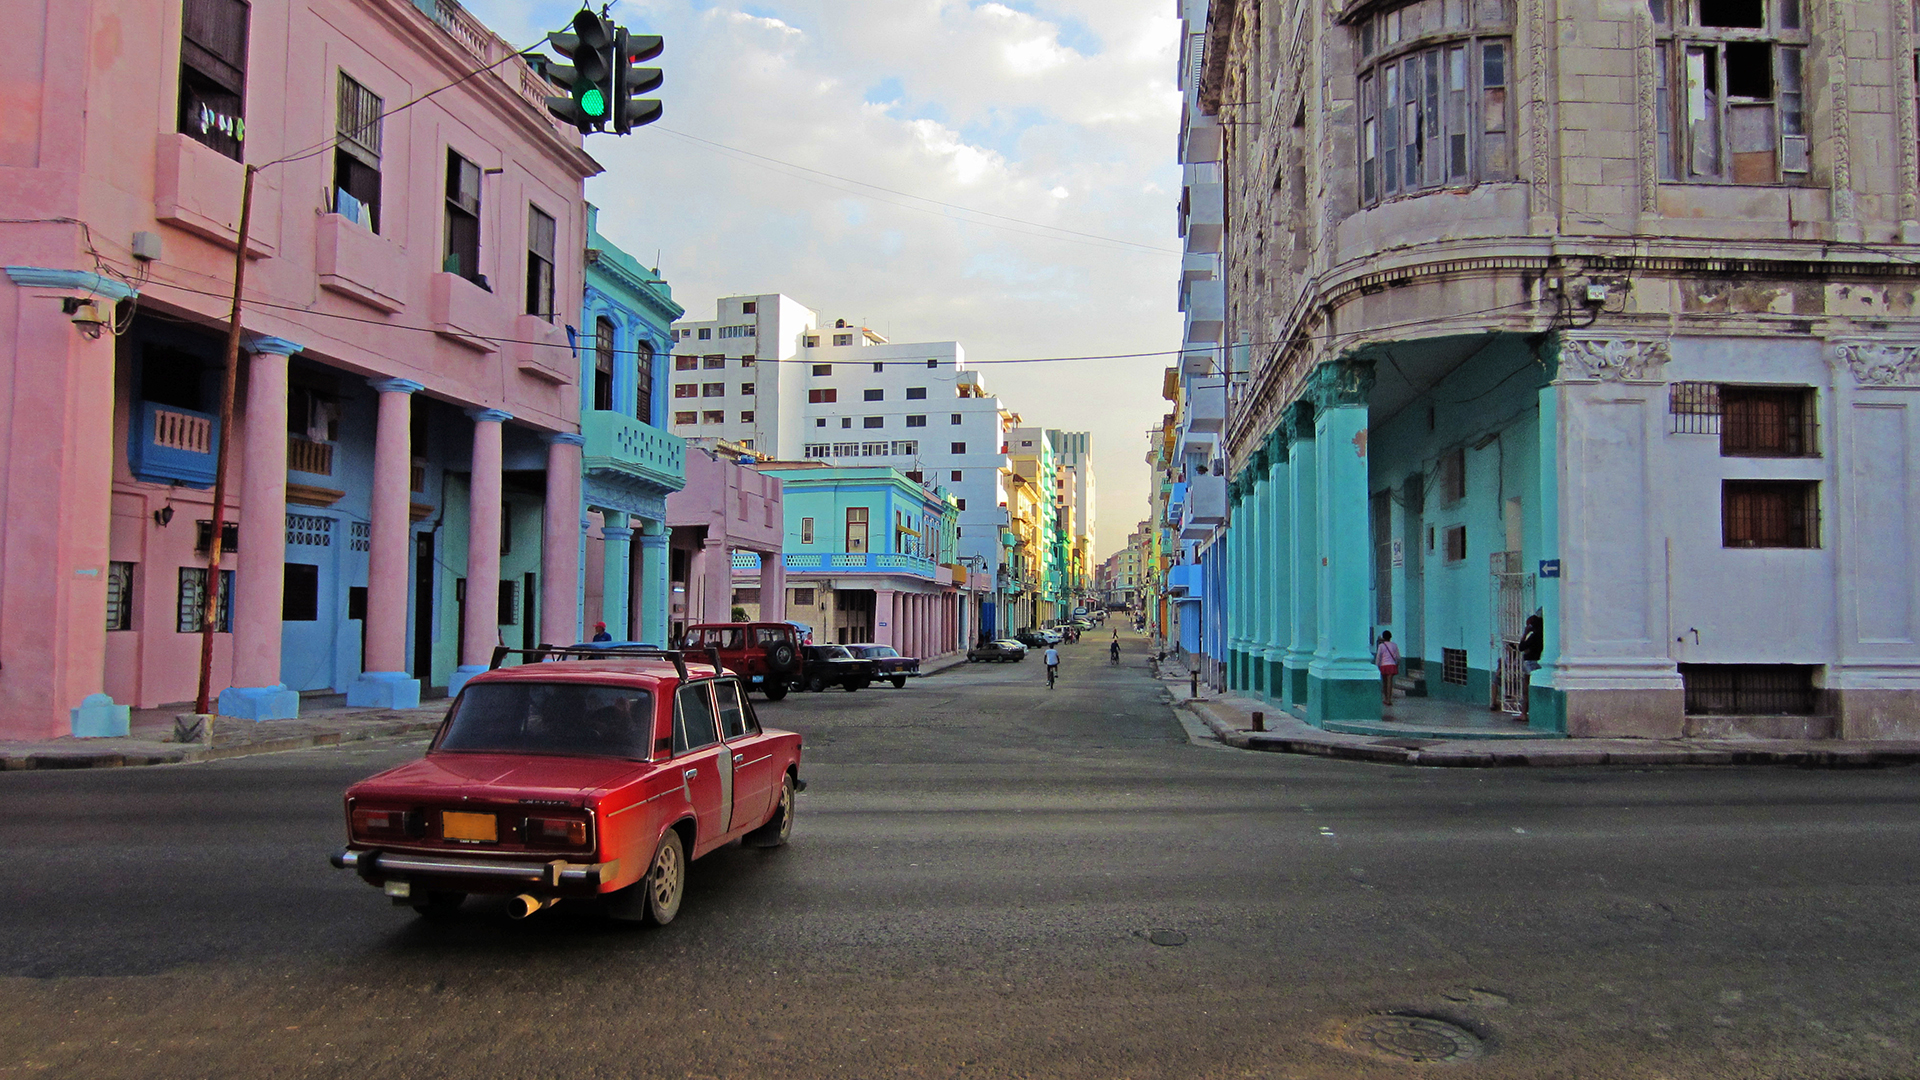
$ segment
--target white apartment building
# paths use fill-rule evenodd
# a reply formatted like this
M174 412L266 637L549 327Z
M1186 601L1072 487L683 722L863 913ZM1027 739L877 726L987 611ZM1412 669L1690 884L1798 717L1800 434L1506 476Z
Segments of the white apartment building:
M985 387L979 372L966 369L963 349L957 342L893 343L871 329L840 320L825 325L814 311L781 294L721 297L713 321L676 323L672 389L672 431L689 439L721 438L779 460L820 460L843 466L890 465L928 487L952 491L960 505L958 557L991 574L1002 562L1001 534L1007 524L1006 433L1016 420Z

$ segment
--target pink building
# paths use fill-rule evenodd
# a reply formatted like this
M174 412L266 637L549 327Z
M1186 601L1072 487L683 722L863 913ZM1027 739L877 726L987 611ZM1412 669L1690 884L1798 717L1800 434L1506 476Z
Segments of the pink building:
M781 557L784 535L782 481L741 464L736 453L697 444L689 446L686 463L686 488L667 497L667 508L671 539L666 569L670 590L669 620L675 642L689 624L732 621L733 557L734 551L774 557L760 559L759 596L773 599L761 605L757 618L764 622L785 620L785 571Z
M540 105L547 88L505 43L448 0L163 0L153 4L67 0L7 6L0 61L41 81L8 84L0 147L0 317L0 361L9 389L0 421L0 738L112 729L129 707L189 701L195 692L213 456L244 167L257 165L229 481L231 603L222 611L213 674L222 713L262 719L296 715L301 691L344 693L355 704L414 704L423 685L457 687L498 642L578 635L580 413L566 325L582 294L583 179L599 171L573 131L556 127ZM490 70L396 113L396 108L497 61Z

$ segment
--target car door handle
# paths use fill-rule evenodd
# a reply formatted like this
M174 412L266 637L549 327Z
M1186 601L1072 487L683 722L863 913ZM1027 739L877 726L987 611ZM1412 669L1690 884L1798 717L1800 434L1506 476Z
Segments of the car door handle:
M690 780L698 777L698 768L691 768L683 771L683 777Z
M735 753L732 759L734 764L741 764L744 760L744 753Z

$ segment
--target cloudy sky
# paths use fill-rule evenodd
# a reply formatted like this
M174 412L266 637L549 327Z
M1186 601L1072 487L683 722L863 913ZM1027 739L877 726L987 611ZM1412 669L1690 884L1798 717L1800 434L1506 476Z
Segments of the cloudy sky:
M1165 410L1158 378L1171 356L1005 365L993 361L1170 351L1179 345L1180 321L1173 303L1180 256L1175 232L1178 26L1174 0L617 0L611 13L623 26L664 36L664 119L626 138L591 136L587 147L608 171L587 185L604 233L643 262L658 263L691 318L711 318L717 296L782 291L831 319L859 321L897 341L958 340L994 391L1029 424L1094 433L1098 556L1116 551L1147 510L1146 433ZM568 22L578 0L464 0L473 12L518 46Z

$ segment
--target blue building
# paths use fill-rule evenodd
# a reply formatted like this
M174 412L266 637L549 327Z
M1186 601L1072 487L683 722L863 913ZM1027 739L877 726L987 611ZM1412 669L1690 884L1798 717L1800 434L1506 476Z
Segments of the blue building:
M671 355L670 325L684 313L656 269L647 269L597 231L597 208L589 207L581 354L581 431L584 442L583 477L582 640L592 636L595 623L604 622L612 638L664 645L668 637L669 533L666 523L666 497L686 485L686 441L666 431L668 373L664 359Z

